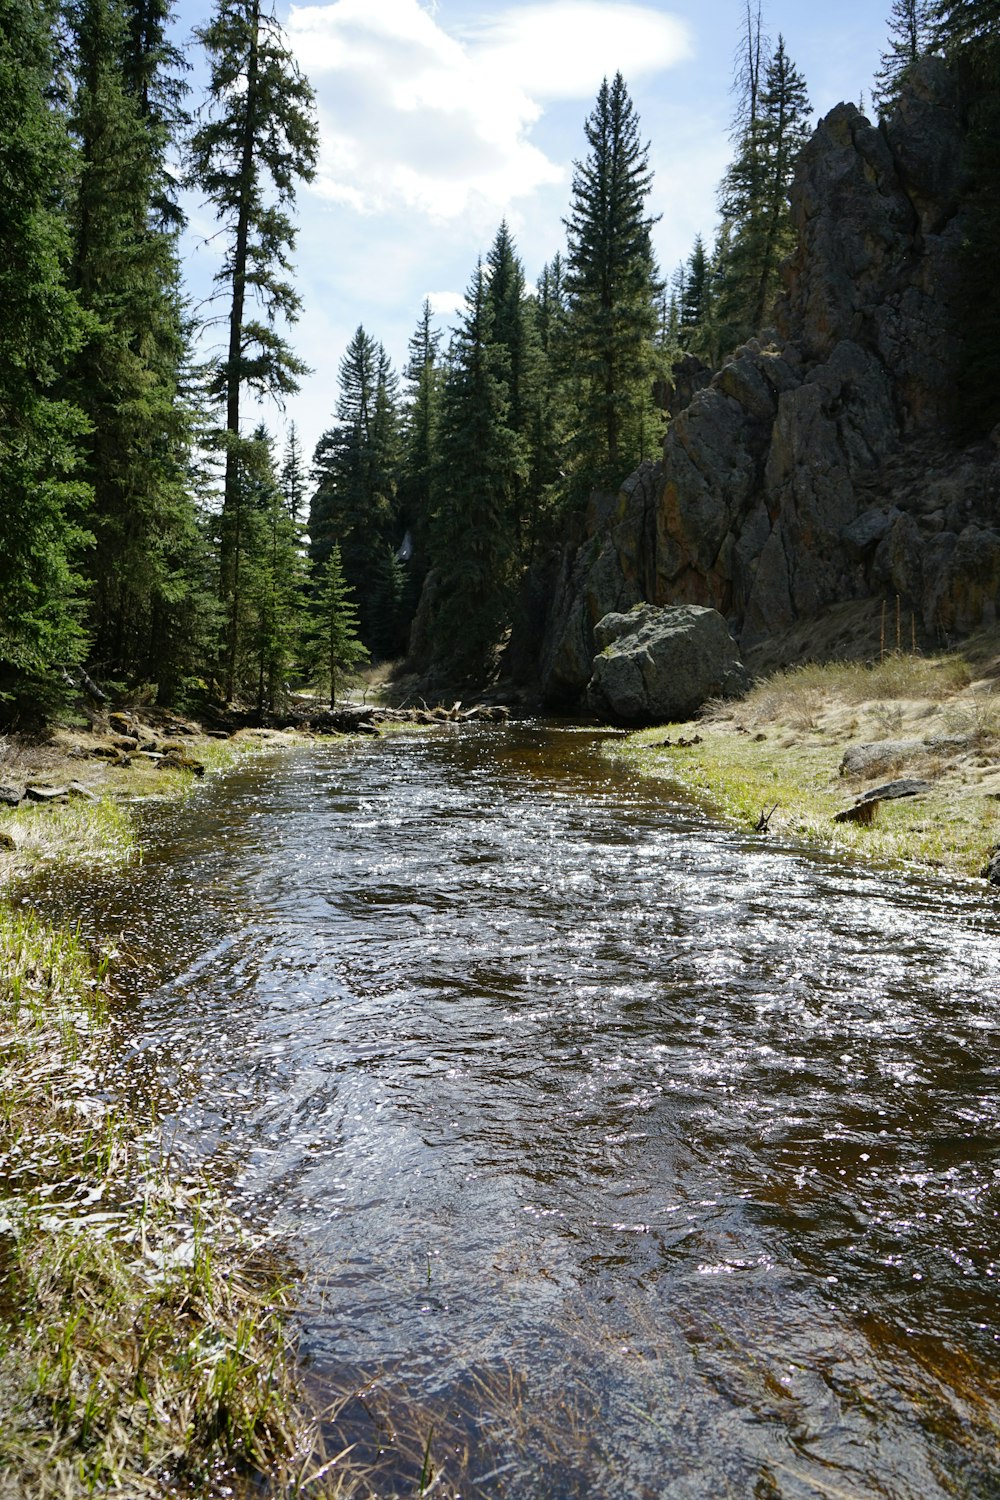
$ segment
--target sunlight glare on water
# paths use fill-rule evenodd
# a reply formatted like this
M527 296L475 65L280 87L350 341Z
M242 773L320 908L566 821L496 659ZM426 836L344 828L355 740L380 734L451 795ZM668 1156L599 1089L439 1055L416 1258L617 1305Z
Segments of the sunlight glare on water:
M212 784L183 810L150 814L146 864L119 886L90 893L89 921L141 958L142 989L131 1018L130 1070L169 1102L166 1127L179 1154L209 1159L241 1214L287 1232L302 1267L302 1339L318 1381L375 1382L385 1402L445 1411L471 1447L468 1493L529 1496L939 1497L1000 1495L998 1272L1000 913L995 895L970 885L866 870L718 828L659 787L640 787L598 754L598 734L529 725L338 743L250 767Z

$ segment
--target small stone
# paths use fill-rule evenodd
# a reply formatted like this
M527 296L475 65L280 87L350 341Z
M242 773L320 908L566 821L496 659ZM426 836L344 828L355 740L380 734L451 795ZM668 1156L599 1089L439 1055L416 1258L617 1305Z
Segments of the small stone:
M72 798L94 802L98 800L97 796L92 789L77 781L73 781L68 784L68 794Z
M65 801L69 795L69 788L65 786L54 787L38 784L29 784L25 790L25 799L38 803L50 803L58 801Z
M21 794L15 787L4 785L0 787L0 805L15 807L22 801Z
M5 851L15 851L18 846L17 841L13 834L6 831L0 831L0 850Z
M127 736L131 741L139 738L139 731L134 726L128 716L120 712L114 712L108 715L108 722L110 729L120 736Z

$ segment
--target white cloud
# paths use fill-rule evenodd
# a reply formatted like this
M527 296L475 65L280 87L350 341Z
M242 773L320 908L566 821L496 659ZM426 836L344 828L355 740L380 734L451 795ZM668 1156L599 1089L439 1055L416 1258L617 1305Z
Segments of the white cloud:
M603 78L619 71L629 80L667 69L692 56L693 42L689 27L679 19L646 5L592 0L551 0L506 10L468 34L477 51L488 56L491 68L508 71L535 99L573 99L593 97Z
M428 291L426 296L434 316L441 319L449 319L464 311L466 303L464 294L452 291Z
M449 34L418 0L334 0L327 4L293 7L286 27L290 42L317 91L322 139L317 192L364 214L408 211L447 221L469 216L489 225L515 201L568 182L568 166L551 160L529 137L542 112L542 99L592 98L602 75L620 68L626 75L660 70L688 55L688 33L680 22L645 5L592 0L555 0L508 9L460 38Z

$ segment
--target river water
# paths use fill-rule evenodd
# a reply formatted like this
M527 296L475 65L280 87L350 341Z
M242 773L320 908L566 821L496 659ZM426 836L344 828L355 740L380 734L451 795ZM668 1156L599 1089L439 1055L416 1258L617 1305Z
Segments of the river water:
M718 827L661 785L642 784L601 756L596 732L530 725L364 738L263 759L201 788L189 805L146 813L146 861L124 879L73 894L90 930L119 938L142 980L127 1021L128 1064L167 1100L165 1128L178 1155L207 1161L244 1217L283 1232L300 1266L302 1340L319 1390L367 1385L340 1420L360 1453L419 1411L435 1425L430 1464L456 1465L455 1447L467 1448L460 1493L516 1497L871 1498L1000 1497L1000 902L981 886L873 871ZM419 1483L398 1454L385 1482L415 1494Z

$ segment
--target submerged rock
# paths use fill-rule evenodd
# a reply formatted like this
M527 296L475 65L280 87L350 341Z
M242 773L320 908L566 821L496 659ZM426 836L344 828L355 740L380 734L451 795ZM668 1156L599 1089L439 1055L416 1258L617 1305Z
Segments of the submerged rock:
M607 614L594 629L594 640L600 654L595 658L587 695L588 706L598 717L614 722L638 724L687 720L710 698L737 696L746 691L750 682L724 618L714 610L698 606L660 607L642 603L624 614Z

